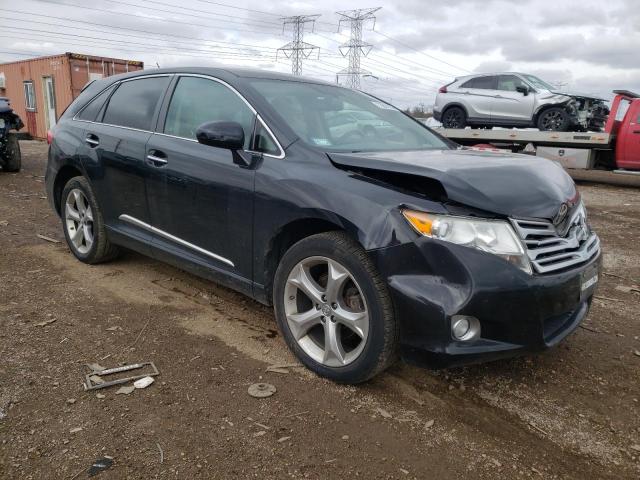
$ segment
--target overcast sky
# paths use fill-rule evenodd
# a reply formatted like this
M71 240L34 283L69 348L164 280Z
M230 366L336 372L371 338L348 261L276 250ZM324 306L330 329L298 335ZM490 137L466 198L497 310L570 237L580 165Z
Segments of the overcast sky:
M640 91L640 11L637 0L522 0L516 1L494 0L379 0L266 1L252 0L97 0L90 2L79 0L1 0L2 22L0 28L0 62L69 51L144 61L147 68L187 65L239 65L291 72L290 60L275 50L291 40L291 29L282 29L281 16L320 14L314 30L307 24L304 40L321 48L303 63L303 74L335 83L335 72L347 66L347 60L340 55L339 45L349 39L348 25L343 24L338 34L338 10L378 7L376 23L366 22L362 37L374 47L361 65L374 76L362 79L362 88L402 107L419 104L432 105L437 88L459 76L471 73L512 70L535 74L565 90L609 96L614 88Z

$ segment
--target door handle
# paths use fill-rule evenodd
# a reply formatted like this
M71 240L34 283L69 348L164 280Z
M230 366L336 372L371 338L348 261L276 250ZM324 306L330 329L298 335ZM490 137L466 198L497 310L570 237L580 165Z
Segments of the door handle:
M640 130L633 130L633 133L636 134L640 134Z
M156 150L151 150L147 155L147 163L152 166L159 167L166 165L168 161L164 153Z
M85 139L85 142L92 148L96 148L99 144L99 139L96 135L92 134L88 134Z

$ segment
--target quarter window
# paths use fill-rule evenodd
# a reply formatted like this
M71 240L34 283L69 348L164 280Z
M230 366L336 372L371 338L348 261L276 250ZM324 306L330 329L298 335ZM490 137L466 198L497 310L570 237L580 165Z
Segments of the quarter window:
M244 149L248 150L250 145L254 122L254 113L237 94L224 85L216 81L199 77L181 77L175 87L167 113L164 129L165 134L191 139L195 139L198 127L205 123L218 121L235 122L241 125L244 131L245 139Z
M496 89L496 78L498 77L492 76L484 76L480 77L476 77L464 83L461 88L488 89Z
M99 117L99 113L102 109L103 105L110 94L113 90L113 87L110 87L102 92L91 101L80 113L77 118L82 119L80 120L95 121Z
M104 115L103 122L108 124L151 131L158 104L169 82L169 77L153 77L122 82L110 99Z
M259 120L256 124L256 129L254 137L254 141L252 151L259 152L277 156L281 153L279 148L276 144L273 138L261 122Z
M27 110L34 111L36 108L36 103L34 86L33 81L27 81L23 83L25 99L25 106Z

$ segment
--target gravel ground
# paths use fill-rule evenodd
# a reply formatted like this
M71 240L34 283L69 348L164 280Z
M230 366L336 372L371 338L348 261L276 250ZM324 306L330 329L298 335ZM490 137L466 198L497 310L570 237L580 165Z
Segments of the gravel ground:
M65 246L60 223L46 202L43 182L47 144L22 141L24 171L18 174L0 173L0 479L87 478L87 468L100 457L113 457L113 464L102 478L433 478L638 478L640 474L640 292L628 288L640 285L640 190L589 183L579 186L604 245L604 272L590 316L581 327L555 349L539 355L444 371L432 371L399 364L365 385L352 387L334 385L298 367L286 367L283 374L265 370L271 365L296 364L277 332L271 310L236 293L132 252L109 264L88 266L76 261ZM116 395L117 387L85 393L81 383L91 361L107 367L152 360L161 372L152 386L128 395ZM278 387L274 396L258 400L247 395L248 385L262 380ZM38 234L62 241L56 244L39 238Z

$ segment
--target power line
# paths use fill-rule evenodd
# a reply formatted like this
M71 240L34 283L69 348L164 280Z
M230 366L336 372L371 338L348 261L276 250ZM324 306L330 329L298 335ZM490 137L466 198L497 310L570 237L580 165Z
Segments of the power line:
M135 42L128 40L121 40L83 35L50 31L51 30L33 29L20 27L0 26L0 30L5 29L16 30L19 32L33 32L41 34L48 34L60 36L75 37L83 39L95 40L112 43L128 45L138 45L143 47L150 46L174 49L178 51L192 51L210 53L235 54L234 50L244 52L245 55L272 54L275 52L246 52L246 50L233 47L221 46L223 47L212 46L206 49L153 43L145 42ZM216 50L215 47L233 51ZM49 37L63 40L63 38L55 37Z
M291 16L282 18L283 24L283 33L288 24L292 26L293 40L285 45L279 48L278 52L282 51L287 58L291 58L292 62L292 74L296 76L300 76L302 72L302 62L303 58L309 58L312 53L317 50L319 55L319 47L308 43L304 42L304 33L305 25L310 23L312 26L316 20L320 15L304 15L300 16Z
M67 45L73 45L83 47L113 49L117 47L118 51L138 53L142 52L167 54L170 55L176 55L188 57L213 59L250 60L254 60L257 58L274 61L274 57L264 57L260 55L245 55L238 53L220 53L213 57L209 54L201 54L187 53L179 49L175 50L161 49L151 47L147 49L136 47L127 48L127 46L119 45L107 45L103 42L96 42L85 40L78 41L44 35L39 35L39 37L58 40ZM0 37L9 38L15 38L25 40L34 40L33 36L27 37L3 35L0 34Z
M237 16L220 13L215 13L210 11L206 11L184 7L179 7L179 11L159 9L154 6L154 11L163 12L198 18L202 18L203 15L207 15L215 17L224 17L243 20L242 22L238 22L230 20L225 20L225 22L229 22L250 25L254 24L261 26L264 24L280 26L280 23L261 21L263 20L256 20L256 21ZM158 0L138 0L148 3L165 6L174 7L174 5L170 3L162 2ZM119 0L108 0L112 3L120 4L128 6L139 7L146 8L142 5L133 4ZM197 12L197 14L192 14L184 13L184 11L190 11Z
M350 88L359 89L361 75L371 73L361 69L360 64L361 55L367 56L373 45L364 42L362 38L362 28L364 23L372 20L375 27L375 17L374 13L382 7L376 7L374 8L360 9L347 11L335 12L340 16L339 27L345 22L349 22L351 34L350 39L339 47L340 53L344 56L348 56L349 60L349 64L348 68L340 71L337 75L347 75L347 84Z
M141 15L133 13L129 13L126 15L147 20L158 21L191 26L198 26L207 28L211 28L211 25L205 25L205 24L182 21L160 17L150 17L145 15ZM82 5L67 3L62 3L51 0L32 0L34 1L58 5L59 6L68 6L106 13L113 14L119 13L111 10L104 9ZM236 28L215 27L221 30L243 31L255 33L255 30L243 29L235 27ZM211 21L221 22L226 25L232 20L213 20ZM124 2L117 2L122 4L129 5L140 8L145 8L141 6L133 4L127 4ZM168 12L175 14L178 12ZM269 32L273 32L270 28ZM256 28L263 28L258 26Z
M469 70L462 68L442 60L434 56L425 53L399 40L392 37L381 32L377 31L376 33L386 38L399 44L424 56L432 59L447 65L456 69L467 73L471 73Z
M148 30L136 29L86 21L55 16L22 11L17 10L0 8L1 11L55 19L69 22L100 26L113 29L129 31L162 37L181 38L189 40L205 41L209 41L221 44L236 45L246 47L276 51L276 48L256 45L232 42L228 42L219 40L209 40L201 38L174 34L163 34ZM3 16L3 18L18 21L32 23L36 23L53 26L60 27L60 24L55 24L33 20L19 19ZM120 34L117 32L106 32L99 30L93 30L83 27L77 27L85 30L106 33L114 35ZM149 38L146 35L140 38ZM127 34L131 36L135 35Z

